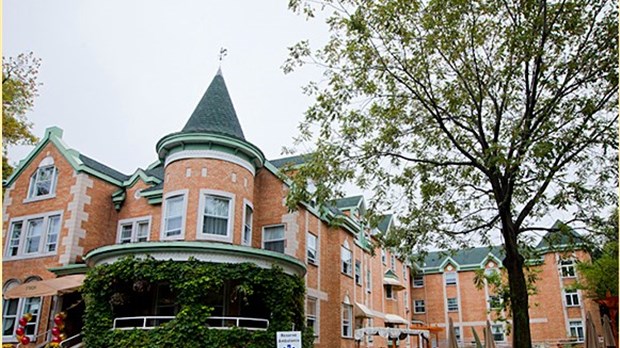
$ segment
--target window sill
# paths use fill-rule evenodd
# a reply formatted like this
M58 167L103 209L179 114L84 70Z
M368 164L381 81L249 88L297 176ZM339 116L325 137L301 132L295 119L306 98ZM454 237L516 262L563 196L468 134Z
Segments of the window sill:
M39 258L50 257L58 256L57 255L56 251L51 253L44 253L46 254L37 253L25 255L8 256L4 256L3 261L14 261Z
M29 197L23 200L23 203L28 203L40 201L55 198L56 196L56 194L55 193L51 194L42 196Z
M307 264L310 265L311 265L318 268L319 264L318 266L318 263L310 261L307 261Z
M196 240L200 240L213 241L219 242L232 243L232 235L220 235L212 234L198 233L196 237Z
M346 276L350 278L353 278L352 274L348 274L342 271L341 270L341 274Z

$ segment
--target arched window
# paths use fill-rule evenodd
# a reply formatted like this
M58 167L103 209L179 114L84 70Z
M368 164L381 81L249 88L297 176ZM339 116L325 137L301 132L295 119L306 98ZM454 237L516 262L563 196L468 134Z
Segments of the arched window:
M31 313L32 317L25 328L26 335L32 340L34 339L38 328L41 301L41 297L32 297L30 298L24 298L3 300L3 324L2 328L3 332L3 342L16 342L15 330L17 329L19 319L27 313ZM20 284L17 280L13 279L6 282L3 288L3 293ZM25 282L25 283L42 280L37 276L30 276Z
M28 198L33 199L37 199L50 198L55 196L55 192L57 180L58 171L54 164L54 159L50 156L46 156L39 164L37 169L31 178L30 183Z

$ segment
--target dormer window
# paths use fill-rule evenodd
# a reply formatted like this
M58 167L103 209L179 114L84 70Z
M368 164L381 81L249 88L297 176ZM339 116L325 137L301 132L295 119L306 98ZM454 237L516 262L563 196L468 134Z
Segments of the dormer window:
M41 199L54 197L55 193L58 171L54 165L54 161L52 157L48 156L41 161L37 169L31 178L28 195L28 199Z

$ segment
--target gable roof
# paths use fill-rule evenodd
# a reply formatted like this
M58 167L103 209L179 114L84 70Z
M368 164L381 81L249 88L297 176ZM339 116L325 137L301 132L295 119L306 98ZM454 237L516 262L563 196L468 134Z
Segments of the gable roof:
M335 204L338 209L350 208L353 208L359 206L359 205L363 199L363 195L359 195L357 196L345 197L337 200L336 199Z
M39 154L48 143L52 143L76 172L84 172L117 186L123 186L123 182L130 177L87 156L81 154L77 151L68 147L62 140L63 129L54 126L46 129L44 137L41 140L28 155L18 165L12 174L7 180L3 181L3 187L10 186L23 172L31 163L35 157Z
M380 222L377 227L380 231L384 233L387 232L387 231L391 224L393 216L392 214L386 214L388 215L383 215L383 218Z
M303 155L298 155L285 157L277 159L269 160L270 163L278 169L283 167L287 165L296 166L303 164L309 159L309 154L301 154Z
M220 69L215 76L184 127L180 133L215 133L233 137L245 141L245 138Z
M421 265L419 265L421 269L431 271L439 271L442 266L446 264L446 262L452 261L461 268L469 266L471 267L475 266L478 267L488 258L490 254L498 260L502 260L504 256L502 246L486 246L484 247L469 248L451 252L447 250L429 252L425 257Z
M86 166L101 173L105 174L117 180L122 181L129 179L129 176L122 173L93 159L82 154L79 154L79 158L85 166Z
M538 249L544 250L553 249L564 249L567 247L576 246L585 244L584 238L574 230L560 220L556 220L553 226L550 228L553 230L546 233L536 247Z

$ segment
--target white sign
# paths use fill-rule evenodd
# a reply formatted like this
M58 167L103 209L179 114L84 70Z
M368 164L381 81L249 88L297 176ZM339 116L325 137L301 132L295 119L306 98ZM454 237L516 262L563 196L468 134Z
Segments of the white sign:
M277 332L276 339L277 344L277 348L301 348L302 346L301 331L287 331L285 332Z

